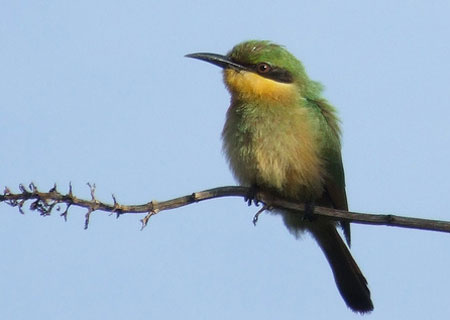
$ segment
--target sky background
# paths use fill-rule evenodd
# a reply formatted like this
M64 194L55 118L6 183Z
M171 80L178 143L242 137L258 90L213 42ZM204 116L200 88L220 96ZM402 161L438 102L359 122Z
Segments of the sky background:
M189 1L80 1L0 1L0 127L1 133L0 184L18 192L18 184L33 182L44 191L56 183L63 192L71 181L75 196L89 198L87 182L96 183L98 199L110 202L112 192L123 204L141 204L153 199L164 200L213 187L235 184L221 151L220 135L229 101L218 67L184 58L184 54L201 51L225 53L243 39L269 39L284 45L303 62L311 78L326 85L325 97L338 108L343 124L343 154L350 210L362 212L387 213L435 219L450 220L449 192L450 188L450 1ZM43 218L32 212L20 215L17 210L0 203L0 319L330 319L361 319L346 307L338 292L329 267L319 248L309 236L298 242L286 231L279 216L262 215L256 228L251 224L256 207L248 207L240 197L208 201L153 216L147 229L140 231L139 215L125 215L118 219L100 211L92 214L89 230L83 230L85 210L71 208L67 223L56 214ZM446 319L450 314L450 234L374 226L352 225L352 253L368 279L376 310L366 319Z

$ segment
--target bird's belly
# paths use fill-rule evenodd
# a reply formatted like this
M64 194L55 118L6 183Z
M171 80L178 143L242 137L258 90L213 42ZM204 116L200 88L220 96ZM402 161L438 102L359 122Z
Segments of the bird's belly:
M246 131L238 130L230 133L234 139L227 139L226 126L224 132L224 150L227 155L232 171L241 184L275 191L283 197L295 199L308 200L319 197L323 190L322 164L318 154L315 140L302 125L297 123L286 130L281 130L276 124L263 126L256 124Z

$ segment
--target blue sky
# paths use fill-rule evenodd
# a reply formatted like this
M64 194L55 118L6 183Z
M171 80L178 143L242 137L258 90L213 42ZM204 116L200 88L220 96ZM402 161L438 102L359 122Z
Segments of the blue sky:
M146 1L44 1L24 2L2 1L0 13L0 127L2 131L2 154L0 158L0 185L16 191L19 184L32 182L47 190L56 182L61 190L67 190L70 181L78 197L89 197L87 182L96 183L98 199L109 201L113 192L121 203L132 204L163 200L201 190L235 183L221 151L220 134L229 100L218 68L183 57L187 53L202 51L225 53L235 44L246 39L269 39L284 45L303 62L311 78L325 84L325 96L338 108L343 124L343 154L349 202L352 211L388 213L418 217L450 220L448 193L450 189L450 61L450 4L446 1L345 1L221 1L166 2ZM27 211L25 216L4 204L0 205L0 318L5 319L276 319L344 319L361 318L346 307L335 286L330 269L316 244L308 235L298 242L287 232L278 216L262 215L256 228L251 223L256 207L248 208L240 198L211 201L160 214L152 218L148 227L140 232L140 216L128 215L117 219L102 212L93 213L89 230L83 230L84 210L72 208L67 223L56 214L45 219ZM450 235L385 227L353 225L352 253L368 279L376 309L369 319L445 319L450 313L449 298Z

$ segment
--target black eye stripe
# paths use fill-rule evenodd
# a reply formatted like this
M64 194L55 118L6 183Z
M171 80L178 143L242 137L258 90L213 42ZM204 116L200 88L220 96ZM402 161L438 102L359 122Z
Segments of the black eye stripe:
M293 81L293 77L291 73L285 69L277 67L270 66L269 64L264 64L269 67L269 69L262 72L258 69L260 68L262 64L259 64L255 65L248 65L248 68L253 71L264 77L280 82L285 83L292 83Z
M293 78L292 74L288 71L284 69L280 68L272 68L271 72L268 73L263 75L264 76L265 76L276 81L286 83L291 83L293 82Z
M276 66L272 66L268 63L263 62L256 64L244 63L230 59L234 62L242 66L244 70L247 70L259 74L259 75L272 80L283 83L293 83L294 79L293 75L287 70ZM262 72L257 68L263 66L261 65L265 65L270 68L266 71Z

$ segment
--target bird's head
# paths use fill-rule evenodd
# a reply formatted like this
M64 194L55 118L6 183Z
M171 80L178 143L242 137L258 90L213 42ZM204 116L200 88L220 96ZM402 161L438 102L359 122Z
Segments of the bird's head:
M257 99L282 101L296 99L308 82L308 78L300 61L283 47L268 41L261 41L254 40L241 43L237 45L226 55L222 55L210 53L196 53L185 55L188 57L202 60L216 65L224 69L224 81L227 87L234 98L245 100L253 100Z

